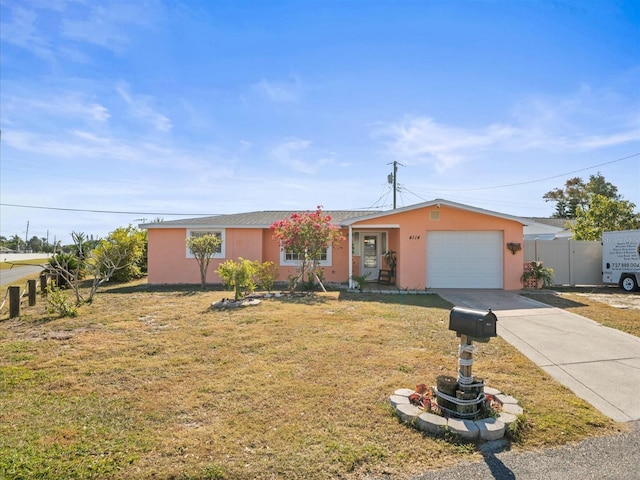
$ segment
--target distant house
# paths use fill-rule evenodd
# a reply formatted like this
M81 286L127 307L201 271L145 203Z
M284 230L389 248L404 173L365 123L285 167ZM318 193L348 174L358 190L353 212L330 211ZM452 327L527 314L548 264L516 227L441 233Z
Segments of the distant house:
M535 217L527 219L528 223L524 229L524 240L540 240L569 239L571 238L573 234L569 226L574 220L559 218L554 218Z
M354 275L368 275L369 280L376 281L380 270L386 268L383 257L387 250L396 251L397 265L393 283L400 289L458 288L483 288L516 290L522 288L523 255L520 246L523 242L523 226L530 222L522 218L439 199L431 201L388 211L327 211L335 225L340 227L345 238L344 245L327 250L321 264L324 268L324 279L329 282L347 282ZM262 211L142 224L139 228L148 229L148 283L153 284L197 284L200 280L197 262L186 248L186 238L209 233L219 236L223 243L209 266L208 281L219 284L221 280L215 272L222 261L240 257L261 262L272 261L279 265L280 281L295 273L298 262L273 239L270 224L291 216L291 211Z

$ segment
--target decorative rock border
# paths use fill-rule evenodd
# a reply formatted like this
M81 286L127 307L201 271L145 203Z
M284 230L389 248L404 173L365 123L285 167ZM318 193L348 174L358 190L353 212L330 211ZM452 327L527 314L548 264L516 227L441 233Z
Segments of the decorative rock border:
M410 403L409 397L415 391L405 388L397 390L388 398L401 421L414 425L417 429L436 436L444 434L447 430L458 435L464 440L473 441L491 441L503 438L508 425L516 421L518 415L523 414L523 410L514 397L502 394L499 390L489 387L484 387L485 394L492 395L502 405L502 411L494 418L485 418L477 421L452 417L447 418L427 412Z

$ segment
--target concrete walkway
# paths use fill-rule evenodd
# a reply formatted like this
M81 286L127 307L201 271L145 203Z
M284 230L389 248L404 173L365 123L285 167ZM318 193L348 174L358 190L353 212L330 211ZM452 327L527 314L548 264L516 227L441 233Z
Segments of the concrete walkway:
M587 318L546 305L513 292L498 290L479 290L437 289L436 293L456 306L485 310L491 308L498 318L497 331L499 336L515 347L559 382L569 388L578 396L615 421L626 422L640 420L640 338L599 324Z

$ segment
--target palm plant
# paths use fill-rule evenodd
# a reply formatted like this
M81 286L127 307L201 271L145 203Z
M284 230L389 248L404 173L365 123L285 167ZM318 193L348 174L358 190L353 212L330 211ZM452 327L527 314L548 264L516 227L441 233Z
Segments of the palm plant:
M535 279L536 285L540 285L543 287L549 287L553 285L554 274L554 270L548 267L544 267L542 261L534 261L526 268L521 277L521 282L526 285L530 279Z

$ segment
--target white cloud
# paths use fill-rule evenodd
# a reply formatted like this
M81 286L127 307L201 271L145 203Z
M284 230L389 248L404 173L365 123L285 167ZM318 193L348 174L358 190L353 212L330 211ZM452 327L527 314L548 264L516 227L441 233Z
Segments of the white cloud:
M170 131L173 127L171 120L164 115L156 111L152 106L153 98L149 96L137 95L132 95L129 91L128 85L121 83L116 86L116 90L121 97L128 105L132 115L149 123L157 130L164 132Z
M588 85L581 85L576 92L564 96L540 95L531 95L517 104L513 111L514 122L518 124L524 134L518 140L522 146L549 150L572 151L582 151L614 146L640 140L640 118L637 113L640 106L626 95L609 88L594 89Z
M84 63L92 61L92 55L84 50L87 45L95 45L113 52L122 52L131 42L134 28L147 28L152 26L162 13L162 4L151 0L143 2L110 2L104 6L98 2L70 1L38 1L32 0L28 2L7 2L3 7L3 20L0 24L0 37L2 41L24 49L51 64L56 64L59 59Z
M109 134L98 134L92 131L76 129L48 134L11 129L2 132L2 140L5 145L17 151L35 154L40 158L52 165L75 167L79 158L84 162L93 160L97 164L109 165L110 170L122 166L132 170L141 165L146 170L153 169L181 171L196 178L203 172L210 169L212 147L208 146L188 149L162 145L148 141L119 138ZM218 170L223 167L221 160L217 166Z
M595 90L583 85L576 93L562 97L532 96L520 102L514 109L512 117L500 123L474 128L468 128L442 124L427 116L407 117L397 122L377 125L372 133L375 138L382 138L387 144L390 155L409 163L432 165L435 170L441 172L451 168L463 161L472 159L488 151L523 152L529 150L542 150L552 153L581 152L627 144L640 141L640 120L637 114L638 105L632 105L625 96L605 89Z
M296 138L290 138L275 146L269 153L270 157L274 159L291 170L307 174L315 174L323 167L329 163L333 162L332 154L327 154L322 152L318 152L311 148L312 144L310 141Z
M293 82L275 82L264 79L253 85L253 89L257 91L261 95L265 97L269 100L278 103L289 103L299 101L302 95L303 91L301 83L298 77L294 77Z
M5 22L0 22L0 37L2 41L25 49L37 56L48 61L52 61L54 59L51 42L39 31L36 25L38 15L33 11L20 7L16 7L11 10L10 20Z
M408 117L399 123L383 125L374 132L374 136L389 138L388 144L393 156L419 163L429 163L438 171L443 171L454 166L467 156L476 151L491 147L515 135L518 130L505 125L491 125L484 128L473 130L439 124L429 117Z
M75 121L88 122L93 121L103 123L108 121L111 115L106 107L79 92L57 92L53 91L39 92L40 96L34 97L22 96L13 89L14 94L2 102L5 116L18 118L27 116L39 118L45 115L58 120L62 118L66 121Z

